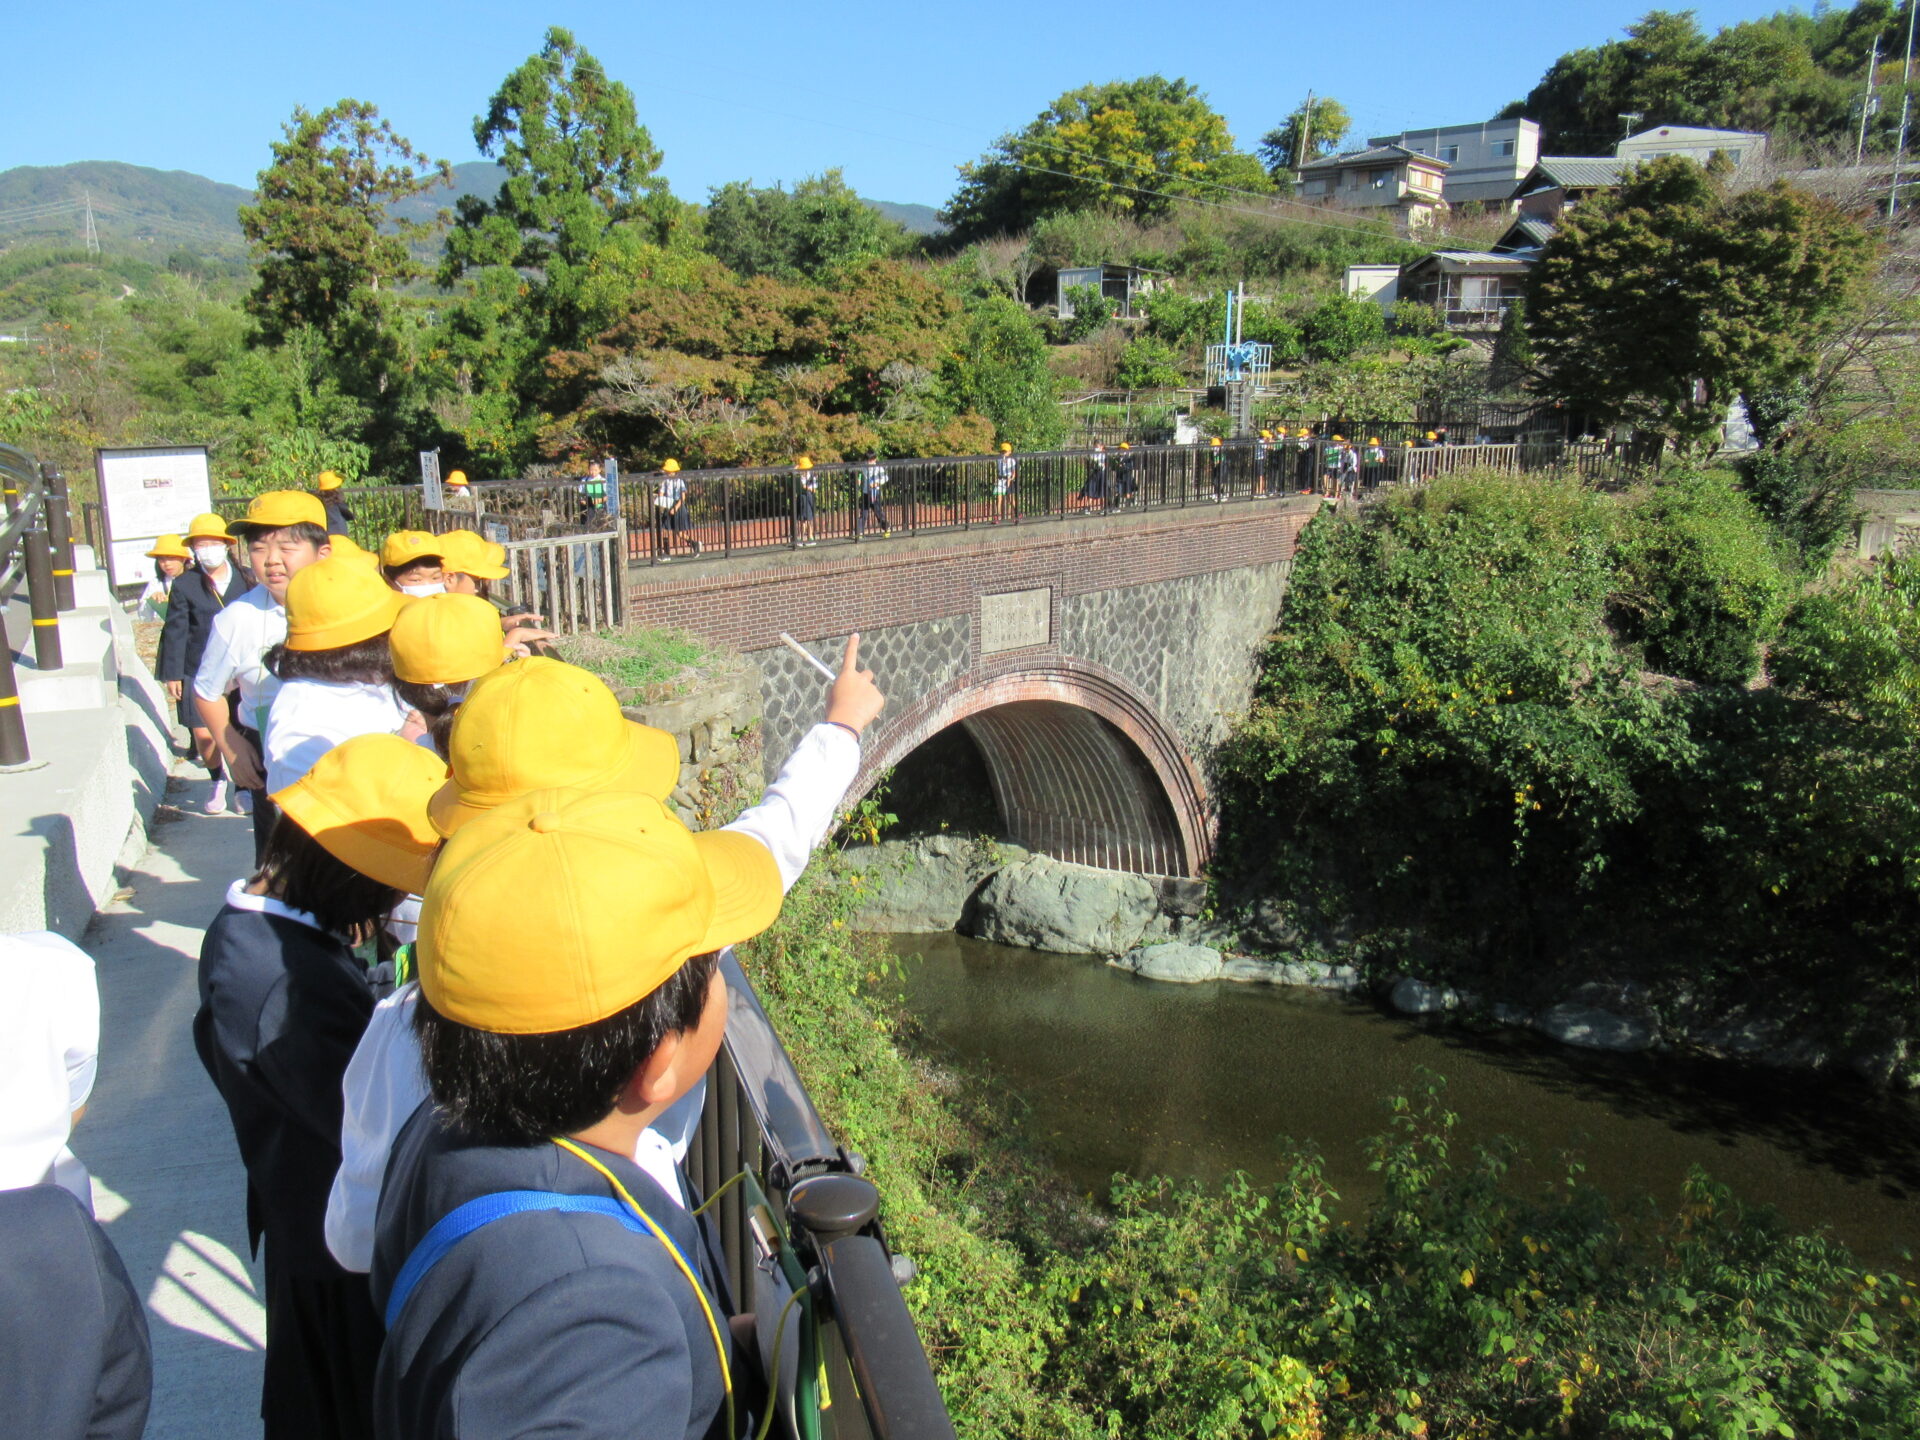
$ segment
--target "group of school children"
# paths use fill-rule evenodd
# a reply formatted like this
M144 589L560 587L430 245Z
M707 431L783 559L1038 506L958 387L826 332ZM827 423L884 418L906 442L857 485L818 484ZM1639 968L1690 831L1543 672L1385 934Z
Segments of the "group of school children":
M552 657L516 653L512 620L476 591L502 569L480 541L402 532L372 555L330 529L317 496L285 491L258 497L232 529L258 583L233 595L211 546L229 539L203 516L191 528L192 567L173 577L166 617L207 614L197 668L180 637L175 670L235 784L256 794L257 864L233 883L203 939L193 1042L226 1106L245 1169L249 1240L263 1252L266 1350L261 1409L266 1437L719 1436L738 1423L726 1302L682 1165L726 1019L720 952L766 928L828 828L860 762L860 735L884 703L850 639L821 723L805 736L761 801L724 830L692 833L668 805L681 771L674 737L628 720L601 680Z

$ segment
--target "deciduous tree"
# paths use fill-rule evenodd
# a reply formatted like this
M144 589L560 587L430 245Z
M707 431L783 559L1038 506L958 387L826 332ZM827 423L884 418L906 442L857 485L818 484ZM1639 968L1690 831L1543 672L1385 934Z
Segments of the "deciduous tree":
M1085 87L1063 94L1016 135L1004 136L981 160L962 168L963 181L945 216L957 240L966 241L1025 229L1046 213L1098 207L1141 216L1165 215L1176 197L1219 198L1234 191L1267 193L1272 184L1256 158L1237 150L1225 121L1188 81L1154 76Z
M1257 153L1275 179L1309 161L1337 153L1351 128L1351 119L1343 104L1330 97L1316 97L1299 107L1280 125L1262 137Z
M741 275L770 274L783 279L821 279L859 260L899 253L907 244L905 228L878 213L845 184L841 171L834 169L802 181L789 191L780 186L759 189L748 182L732 182L713 191L706 218L705 241L710 252Z
M1848 314L1873 261L1874 244L1864 230L1827 203L1781 184L1728 197L1702 168L1683 158L1656 160L1611 197L1574 210L1544 249L1530 280L1527 315L1541 392L1607 420L1629 423L1666 436L1684 449L1713 439L1734 398L1747 389L1782 385L1813 369L1824 337Z

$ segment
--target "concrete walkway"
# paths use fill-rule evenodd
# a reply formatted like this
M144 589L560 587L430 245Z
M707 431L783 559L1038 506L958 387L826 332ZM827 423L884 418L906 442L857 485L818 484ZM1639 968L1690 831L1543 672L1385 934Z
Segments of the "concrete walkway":
M119 896L93 921L82 942L96 962L102 1014L99 1073L91 1104L71 1144L95 1178L96 1211L147 1303L153 1348L154 1394L147 1440L224 1440L258 1436L264 1329L259 1267L247 1259L244 1174L223 1104L194 1053L189 1026L197 1006L196 969L203 928L218 910L228 884L251 866L251 819L239 816L208 817L200 810L208 792L204 772L178 763L162 810L152 831L154 840Z

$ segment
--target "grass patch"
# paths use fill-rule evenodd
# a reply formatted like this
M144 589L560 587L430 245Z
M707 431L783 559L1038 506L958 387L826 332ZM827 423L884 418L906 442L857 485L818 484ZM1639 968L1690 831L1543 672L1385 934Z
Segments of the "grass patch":
M579 634L560 640L556 647L565 660L595 673L612 688L623 704L659 703L689 692L713 670L723 655L686 631L636 628Z

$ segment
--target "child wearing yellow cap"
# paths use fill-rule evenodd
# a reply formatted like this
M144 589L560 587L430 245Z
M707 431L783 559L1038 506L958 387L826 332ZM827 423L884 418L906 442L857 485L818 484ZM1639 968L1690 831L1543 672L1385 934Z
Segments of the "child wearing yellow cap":
M212 732L195 704L191 685L208 646L216 617L249 588L251 582L235 562L229 530L220 515L208 513L194 517L183 538L193 559L169 589L168 606L158 647L156 674L176 708L179 723L189 732L193 749L213 784L204 808L208 814L221 814L229 808L228 784L222 756Z
M406 595L420 597L444 592L441 537L427 531L396 531L387 537L380 552L382 574L395 589Z
M142 591L136 613L136 619L165 621L172 584L185 570L193 556L179 533L159 535L153 547L144 554L155 561L155 573Z
M292 575L332 553L324 508L316 497L299 491L264 492L250 500L246 515L229 528L245 549L255 583L215 617L210 638L193 680L193 699L197 712L211 734L236 787L252 801L256 864L275 815L266 793L261 733L279 683L266 666L266 656L286 635L285 597Z
M293 783L332 747L359 734L404 733L411 739L425 733L425 724L396 694L387 634L409 601L369 569L346 556L331 556L295 573L287 587L287 639L268 654L268 666L281 683L269 712L263 737L268 789L276 792Z
M320 471L314 482L314 496L321 502L325 516L324 525L330 536L348 537L353 513L345 502L342 492L345 484L344 478L336 471L328 469Z
M627 794L662 800L677 786L681 765L673 737L625 719L614 696L596 676L557 661L537 659L514 663L475 683L457 715L449 740L451 778L429 805L434 827L440 835L457 836L483 825L533 791L559 789L586 795ZM421 988L410 983L380 1003L346 1074L342 1161L327 1206L326 1239L333 1256L348 1269L366 1270L374 1261L376 1208L396 1135L427 1096L413 1020ZM804 736L760 801L726 828L728 835L752 842L771 857L781 891L792 886L827 833L860 764L858 734L877 716L884 702L870 675L858 668L858 636L849 639L840 672L826 696L826 719ZM705 1095L698 1086L652 1122L634 1154L651 1173L668 1186L693 1136Z
M399 898L424 885L439 838L425 825L425 799L443 776L433 755L394 736L367 736L330 750L299 782L273 796L282 812L256 874L235 882L204 937L199 964L200 1007L192 1023L196 1050L226 1106L247 1175L246 1206L251 1239L265 1242L266 1348L261 1410L267 1435L370 1436L374 1364L383 1336L364 1275L347 1272L329 1257L322 1234L326 1197L340 1158L341 1078L375 1005L368 975L352 947L371 938Z
M508 653L499 615L492 605L475 595L439 594L419 599L400 612L388 639L398 698L426 722L430 741L443 758L455 711L471 684L504 664Z

